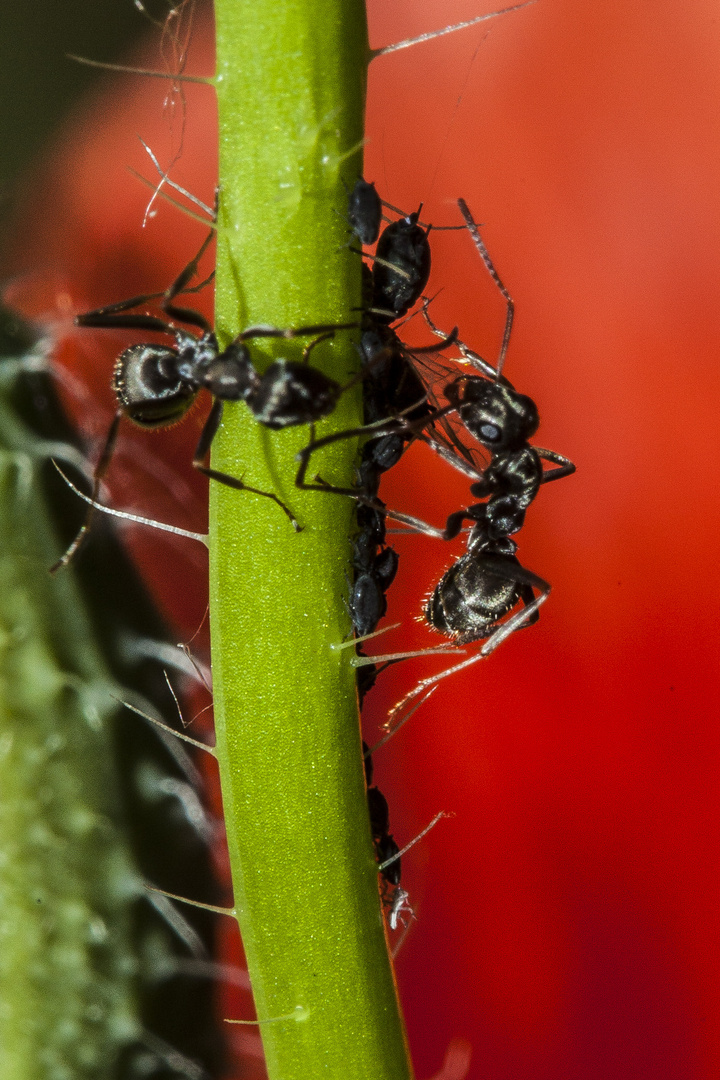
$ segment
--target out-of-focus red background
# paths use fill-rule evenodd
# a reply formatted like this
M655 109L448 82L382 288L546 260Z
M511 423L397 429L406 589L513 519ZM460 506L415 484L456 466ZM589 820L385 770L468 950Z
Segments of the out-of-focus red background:
M522 562L554 585L538 625L515 635L487 660L447 683L375 761L377 781L390 800L394 835L405 843L440 809L454 813L404 858L403 877L418 916L396 963L418 1076L436 1073L451 1038L472 1044L471 1080L715 1080L720 1070L720 848L718 651L720 156L720 18L712 1L541 0L525 10L375 61L371 66L366 174L388 200L439 224L457 223L456 196L467 200L518 310L505 374L538 402L543 423L534 442L566 454L577 463L577 475L541 491L518 538ZM111 94L67 130L23 227L21 268L10 292L68 324L68 312L164 286L199 244L204 230L161 203L145 231L140 226L148 194L126 171L126 164L152 174L136 133L167 158L169 124L161 81L111 81ZM111 490L116 503L197 529L203 527L202 485L188 466L200 417L168 433L123 437ZM501 339L505 309L465 233L433 235L435 318L491 358ZM194 630L205 608L203 551L134 530L132 546L182 632ZM461 545L411 537L396 541L402 568L390 595L390 616L405 625L381 647L429 643L429 632L409 621ZM438 522L468 499L464 479L419 448L386 479L384 500ZM103 401L76 399L85 432L99 440L112 412L107 371L124 335L82 332L67 336L62 356ZM371 43L378 46L478 14L478 0L370 1ZM210 202L215 174L213 92L189 85L184 152L172 176ZM401 664L367 698L366 737L415 678L438 669L438 660ZM204 32L197 28L187 70L210 71ZM187 462L188 469L165 474L162 460Z

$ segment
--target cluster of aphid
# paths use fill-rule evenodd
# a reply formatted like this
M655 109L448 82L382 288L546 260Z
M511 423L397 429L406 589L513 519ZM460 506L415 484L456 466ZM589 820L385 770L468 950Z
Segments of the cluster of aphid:
M383 206L373 185L359 179L349 195L348 221L363 248L376 244L374 255L363 250L364 304L360 323L283 328L250 326L222 350L210 325L200 313L177 305L176 298L186 292L209 240L164 293L140 296L78 316L78 325L159 331L173 339L173 345L139 344L126 349L117 360L113 378L118 407L94 476L93 502L108 467L122 416L144 427L168 426L182 417L203 388L214 398L192 464L211 479L273 500L298 529L292 510L275 494L249 487L241 479L210 469L205 463L226 402L244 401L258 422L271 429L312 424L330 414L347 388L363 381L364 426L316 439L313 427L309 443L299 456L296 486L355 498L359 532L353 546L354 577L348 606L356 639L372 635L387 609L386 593L395 576L399 557L385 542L388 517L418 532L445 540L455 539L469 522L466 551L442 576L424 610L427 622L458 646L483 641L483 647L469 658L420 683L395 708L387 725L394 731L407 717L406 706L439 680L487 655L515 630L535 622L550 585L520 564L514 539L541 485L574 472L574 465L559 454L529 444L538 427L537 407L528 396L518 393L502 373L514 315L513 302L497 274L466 203L457 201L467 230L507 305L505 330L497 364L493 366L459 340L456 329L446 336L433 324L424 298L421 310L429 329L442 341L423 348L405 346L393 327L422 297L430 273L430 227L419 223L420 210L391 222L381 231ZM442 530L419 519L387 508L378 497L381 475L398 462L409 445L420 440L470 479L471 504L450 514ZM400 853L390 833L387 802L372 782L372 761L366 747L366 771L372 831L393 929L409 909L406 893L400 887ZM312 349L338 330L360 327L361 373L343 386L309 364ZM311 455L322 446L351 436L364 438L355 487L337 487L316 476L306 481ZM254 364L249 343L256 339L310 337L301 362L277 360L261 375ZM360 702L386 664L436 650L355 658ZM90 525L92 506L81 531L57 566L65 565L81 545ZM165 319L135 311L150 300L159 300ZM438 354L455 344L463 360L440 360ZM491 456L484 468L475 463L479 449Z
M379 236L383 208L373 186L359 179L349 198L349 220L355 234L364 246L378 242L370 273L364 265L367 295L360 349L364 370L364 428L312 440L302 455L297 485L354 496L359 501L358 522L361 531L355 545L355 576L350 607L356 637L370 636L387 609L385 593L396 573L398 559L393 549L384 547L386 516L420 532L446 540L454 539L469 521L467 550L444 575L424 608L429 625L452 639L456 646L484 640L484 647L468 660L419 683L393 711L388 725L395 730L407 717L405 706L443 677L487 655L515 630L537 621L539 607L549 594L550 585L518 562L513 536L523 525L526 511L542 484L574 473L574 465L556 452L530 446L540 420L534 401L516 391L502 373L514 315L513 301L498 276L466 204L459 199L459 208L482 259L507 303L507 319L498 363L495 368L457 339L456 329L446 336L433 325L425 304L422 311L430 328L443 342L422 350L404 346L391 324L404 316L421 297L431 271L430 228L419 225L419 211L389 224ZM387 509L377 496L381 474L398 462L408 444L421 439L472 480L470 492L476 502L449 515L444 529L437 529L416 518ZM369 436L363 447L357 490L344 489L321 482L304 482L310 456L318 447L352 434ZM439 396L433 392L437 370L430 375L419 354L440 351L455 343L475 372L461 375L449 364ZM376 679L379 667L423 652L357 659L360 701ZM387 820L387 805L377 789L368 789L371 821ZM397 921L397 903L407 903L407 895L400 887L400 860L390 879L398 899L391 902L391 921ZM474 443L492 455L485 469L477 470L472 453ZM377 846L392 839L372 826L381 868L387 855ZM461 432L449 421L455 417ZM543 460L554 466L545 471Z

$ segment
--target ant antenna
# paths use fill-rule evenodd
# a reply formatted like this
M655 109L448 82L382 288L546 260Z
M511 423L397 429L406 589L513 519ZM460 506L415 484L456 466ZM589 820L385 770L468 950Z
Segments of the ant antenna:
M461 197L458 201L458 206L465 220L468 230L485 265L496 285L506 301L507 309L505 329L498 359L496 378L501 375L510 339L514 317L514 303L507 289L501 280L493 264L486 247L480 235L477 224L472 217L465 201Z
M52 459L55 467L69 488L92 508L109 515L164 531L201 542L207 547L209 538L207 534L202 534L183 529L172 525L109 507L86 495L73 484L65 474L56 461ZM75 541L57 564L50 569L52 573L69 562L82 541L78 537ZM84 537L87 531L87 522L85 531L78 535Z
M398 860L409 850L423 838L443 818L449 818L455 815L443 811L439 812L419 834L395 854L377 866L380 873L390 865Z

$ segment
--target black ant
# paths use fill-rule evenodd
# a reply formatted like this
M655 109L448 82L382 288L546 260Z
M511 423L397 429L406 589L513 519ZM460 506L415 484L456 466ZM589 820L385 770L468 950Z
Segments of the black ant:
M343 386L307 363L312 348L333 336L336 330L354 328L356 323L312 325L288 329L262 325L247 328L222 350L210 324L200 312L177 306L174 301L186 288L214 234L212 230L198 252L164 293L142 295L76 316L78 326L137 329L162 333L174 338L174 345L136 344L123 351L115 362L112 383L118 406L93 476L93 500L97 499L99 486L108 469L123 415L143 428L168 427L183 418L201 390L208 390L214 401L201 433L191 464L203 474L234 489L248 491L274 500L298 531L300 527L288 507L274 493L262 491L204 464L221 422L224 402L245 401L257 421L272 430L314 422L333 412L339 398L358 378ZM305 349L302 363L279 359L273 362L261 376L254 365L247 342L259 338L285 339L318 335ZM52 571L68 564L86 537L92 518L92 506L78 535ZM156 298L169 320L146 314L128 312ZM199 336L175 324L182 323L200 330Z
M373 506L372 500L356 490L339 488L321 482L306 484L304 480L311 453L321 445L351 435L371 435L374 442L393 435L424 440L453 465L474 479L470 494L484 501L450 514L443 530L414 517L383 509L386 514L420 532L447 540L458 536L466 519L474 523L468 539L468 551L442 577L424 611L428 622L459 645L487 639L478 654L430 680L424 680L401 705L443 676L487 655L515 630L538 620L538 609L550 593L549 583L522 567L515 555L516 545L509 537L523 525L525 513L542 484L575 472L573 463L555 452L532 447L528 441L538 428L538 410L530 397L519 394L501 374L514 314L513 301L494 268L466 204L459 199L459 207L484 262L507 302L506 328L496 369L458 341L461 352L482 374L456 376L442 388L448 404L437 408L418 421L403 419L330 436L309 445L298 455L300 462L296 482L300 487L346 494ZM454 434L444 444L436 424L450 413L458 416L466 431L493 454L489 466L481 473L472 465L470 453ZM371 663L418 655L412 653L366 659ZM506 618L519 602L524 606L516 615ZM554 463L556 468L543 470L542 459ZM355 666L362 666L366 658L357 658ZM433 331L441 335L424 312Z
M401 715L408 704L443 679L468 667L487 656L515 631L538 622L538 610L552 591L549 583L521 565L515 554L518 545L508 537L493 540L488 537L484 523L478 523L469 534L467 553L453 563L436 586L424 610L425 618L431 627L452 638L452 644L459 647L484 640L482 648L463 661L419 682L390 712L386 725L392 733L401 726L414 710ZM412 652L355 658L351 663L362 670L366 663L372 667L442 651L430 648ZM519 611L507 618L518 603L523 604Z

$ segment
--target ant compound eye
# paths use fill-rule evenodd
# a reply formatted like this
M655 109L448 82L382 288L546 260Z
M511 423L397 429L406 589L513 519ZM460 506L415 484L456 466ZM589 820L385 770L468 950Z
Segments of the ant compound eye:
M480 441L490 444L498 442L501 438L501 431L497 426L487 423L486 424L482 424L479 430Z

